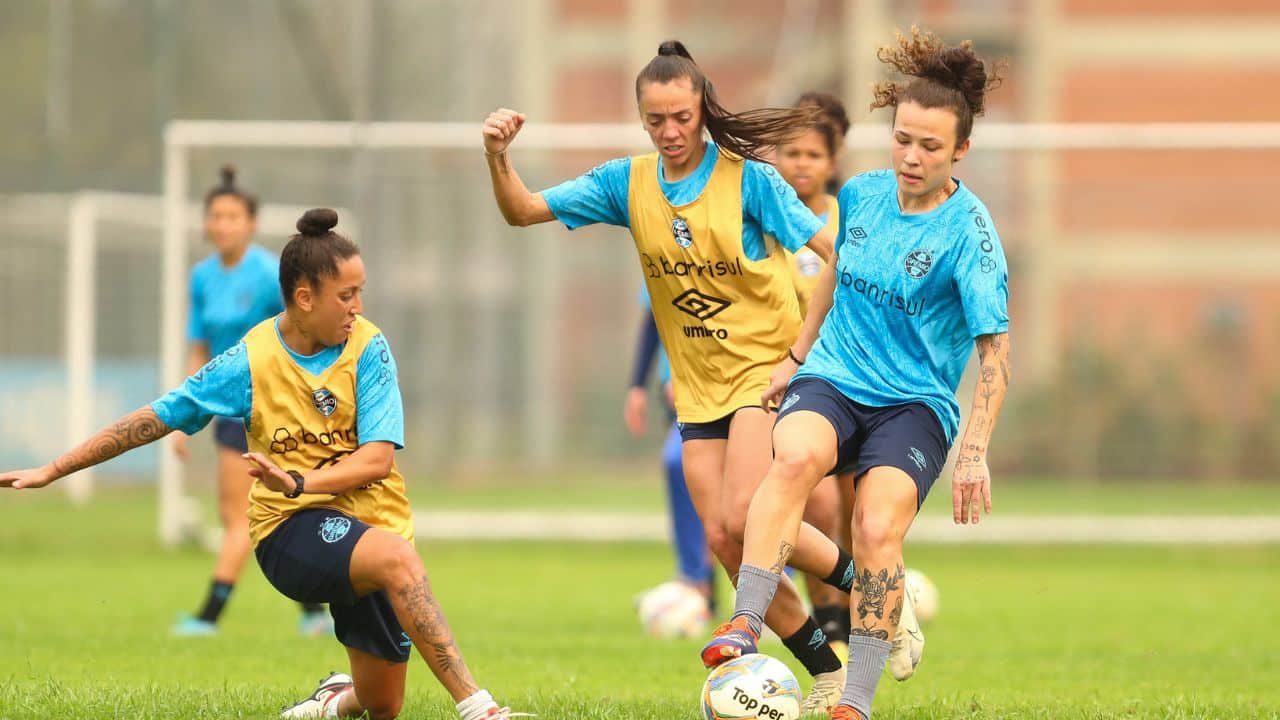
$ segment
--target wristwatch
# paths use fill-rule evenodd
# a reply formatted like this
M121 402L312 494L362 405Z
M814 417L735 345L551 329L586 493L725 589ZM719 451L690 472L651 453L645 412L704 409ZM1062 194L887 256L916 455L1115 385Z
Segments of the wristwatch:
M299 497L304 491L304 479L302 474L295 470L288 470L287 474L295 481L296 485L292 491L284 493L284 497L292 499Z

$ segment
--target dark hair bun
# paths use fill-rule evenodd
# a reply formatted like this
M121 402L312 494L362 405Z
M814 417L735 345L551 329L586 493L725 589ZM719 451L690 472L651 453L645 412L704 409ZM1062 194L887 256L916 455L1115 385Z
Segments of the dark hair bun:
M221 182L221 187L226 188L235 188L236 169L234 165L227 164L220 167L219 174Z
M659 46L657 54L660 56L677 56L692 60L691 54L679 40L669 40L664 42Z
M324 236L338 224L338 213L330 208L315 208L305 212L296 223L297 230L304 236Z

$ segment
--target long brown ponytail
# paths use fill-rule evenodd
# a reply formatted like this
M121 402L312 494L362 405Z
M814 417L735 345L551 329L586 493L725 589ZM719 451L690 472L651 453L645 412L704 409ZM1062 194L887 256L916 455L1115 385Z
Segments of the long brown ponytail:
M744 158L762 162L769 162L763 155L769 149L792 139L803 132L816 114L816 110L810 107L792 108L764 108L732 113L720 104L712 85L694 61L685 46L677 40L670 40L660 44L657 55L637 74L635 86L638 102L643 85L647 83L668 83L681 78L689 79L695 93L700 94L703 124L718 148Z

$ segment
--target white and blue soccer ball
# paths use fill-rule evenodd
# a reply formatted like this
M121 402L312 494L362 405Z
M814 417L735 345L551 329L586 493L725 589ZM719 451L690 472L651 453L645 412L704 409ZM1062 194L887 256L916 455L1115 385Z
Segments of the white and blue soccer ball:
M747 719L774 720L797 720L800 715L801 692L796 677L784 663L767 655L756 653L742 656L721 664L712 670L703 687L701 695L702 714L705 720L743 720Z
M905 583L912 592L912 598L914 602L914 609L917 619L921 624L928 623L937 613L939 609L940 599L938 588L924 573L918 570L908 568L905 572Z
M643 593L638 599L637 608L640 622L647 634L657 638L681 638L696 637L706 634L710 620L710 613L706 599L697 589L686 583L670 580Z

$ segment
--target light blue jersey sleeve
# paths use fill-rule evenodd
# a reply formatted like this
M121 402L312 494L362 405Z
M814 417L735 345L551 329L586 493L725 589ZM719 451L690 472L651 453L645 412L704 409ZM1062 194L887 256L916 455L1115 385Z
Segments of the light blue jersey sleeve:
M972 337L1008 332L1008 272L1006 259L992 220L984 207L977 205L969 211L965 219L965 235L953 272L953 281L960 296L967 326Z
M754 221L766 233L777 239L782 246L792 252L802 247L824 227L825 223L800 201L792 187L782 177L772 165L747 160L743 169L742 192L744 220Z
M240 418L247 421L251 413L252 386L247 352L244 343L240 342L212 359L180 385L152 403L151 407L161 421L170 428L192 435L203 428L215 417Z
M204 309L203 275L196 268L191 274L189 286L189 318L187 334L189 342L209 342L208 332L203 323Z
M404 417L401 393L398 383L397 366L388 343L384 335L380 334L369 341L358 360L356 374L356 401L357 429L360 445L372 442L391 442L397 449L404 448Z
M541 194L555 217L571 230L597 223L602 223L629 228L629 215L628 202L631 159L627 157L610 160L594 168L585 174L545 190Z

